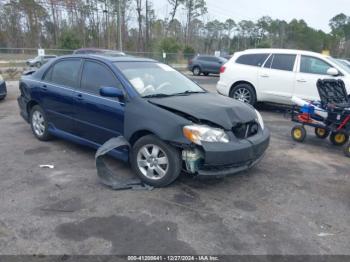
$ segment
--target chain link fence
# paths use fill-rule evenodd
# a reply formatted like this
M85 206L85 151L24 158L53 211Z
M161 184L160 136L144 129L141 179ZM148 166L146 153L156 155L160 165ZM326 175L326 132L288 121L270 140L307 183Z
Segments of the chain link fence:
M30 69L26 62L30 59L32 59L38 56L38 49L32 48L0 48L0 73L4 78L9 80L14 79L18 79L23 72L23 71ZM125 54L132 56L148 58L156 60L170 65L174 67L179 70L185 70L187 66L188 60L190 58L194 55L190 54L174 53L150 52L134 52L124 51ZM54 49L45 49L45 55L54 55L59 56L72 54L74 50Z

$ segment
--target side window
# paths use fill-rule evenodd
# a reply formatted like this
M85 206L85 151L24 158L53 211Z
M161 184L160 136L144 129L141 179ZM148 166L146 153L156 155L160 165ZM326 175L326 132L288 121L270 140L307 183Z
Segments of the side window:
M265 63L264 68L271 68L272 63L274 56L273 54L272 54Z
M86 61L84 64L81 83L81 88L85 91L96 94L99 94L99 89L102 87L112 87L121 88L121 84L116 78L110 70L105 66L96 62Z
M248 55L243 55L239 57L236 61L236 63L241 64L254 66L258 66L260 67L264 62L267 58L269 54L246 54Z
M53 69L53 67L50 67L46 72L43 78L43 81L50 82L51 82L51 78Z
M271 66L272 69L275 69L287 71L293 71L294 65L296 59L296 55L282 54L275 54L273 58L273 60Z
M331 68L331 66L327 63L320 59L308 56L301 56L300 68L300 72L305 73L315 74L326 75L329 68Z
M52 68L51 77L51 82L55 83L55 84L76 88L78 87L78 80L81 63L82 62L78 59L67 59L69 60L64 60L56 63Z

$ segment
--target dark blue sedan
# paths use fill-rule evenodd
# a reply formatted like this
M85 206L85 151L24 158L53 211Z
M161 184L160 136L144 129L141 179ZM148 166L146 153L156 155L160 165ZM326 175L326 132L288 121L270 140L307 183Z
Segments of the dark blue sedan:
M7 93L6 83L0 74L0 101L4 99L6 97Z
M241 102L220 95L207 92L173 68L153 60L129 57L106 57L95 55L73 55L58 58L46 64L34 73L22 76L19 87L21 94L18 99L21 114L30 124L34 135L40 140L46 141L55 136L95 148L114 137L123 136L130 144L130 150L122 149L111 152L114 157L130 162L132 168L143 181L154 186L166 186L177 178L182 170L195 175L215 176L231 174L254 166L262 157L269 143L269 133L259 113L252 107Z

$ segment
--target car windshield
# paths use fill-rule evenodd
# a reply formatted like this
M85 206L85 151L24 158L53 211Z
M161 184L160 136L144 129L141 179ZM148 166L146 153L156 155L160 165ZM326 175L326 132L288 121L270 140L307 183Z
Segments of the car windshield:
M180 95L184 95L194 93L204 93L205 91L192 81L171 67L162 63L150 62L115 62L115 64L122 72L137 91L142 97L155 97Z
M328 57L329 60L338 66L348 74L350 74L350 68L338 60L332 57Z

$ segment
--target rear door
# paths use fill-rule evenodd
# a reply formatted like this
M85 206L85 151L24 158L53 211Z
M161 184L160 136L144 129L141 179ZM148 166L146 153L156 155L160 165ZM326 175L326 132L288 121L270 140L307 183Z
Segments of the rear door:
M198 58L198 59L201 69L202 72L210 72L211 68L211 64L210 60L208 56L202 56Z
M318 79L329 78L337 78L327 75L327 70L332 67L329 63L317 57L301 55L300 59L299 68L296 78L295 88L294 95L300 98L308 100L319 100L319 97L316 84Z
M103 63L93 60L85 60L83 67L81 81L79 92L77 92L77 113L79 116L77 127L80 136L98 144L102 144L112 137L116 137L123 134L124 122L124 102L120 101L116 98L108 98L100 96L99 91L101 87L111 87L122 88L121 84L115 75L108 66Z
M40 91L41 105L47 116L51 126L49 127L72 133L76 133L74 119L76 118L75 103L75 91L78 86L82 61L78 58L71 58L69 59L60 60L51 66L45 74L41 82Z
M272 54L260 70L258 76L258 87L261 94L261 100L271 102L287 104L291 104L291 98L293 93L296 74L296 54Z

